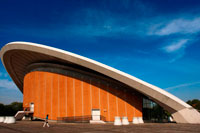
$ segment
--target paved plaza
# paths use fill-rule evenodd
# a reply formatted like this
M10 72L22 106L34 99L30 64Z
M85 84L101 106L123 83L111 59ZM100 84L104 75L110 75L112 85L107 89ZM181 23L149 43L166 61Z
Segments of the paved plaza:
M42 127L43 123L42 121L17 121L17 123L15 124L8 124L0 123L0 133L37 133L35 132L42 133L70 133L76 133L74 132L81 133L121 133L125 132L144 133L151 133L149 132L156 133L161 133L159 132L166 133L189 133L193 132L196 133L200 133L200 125L198 124L185 124L165 123L150 123L135 125L131 124L127 126L115 126L112 124L94 125L87 123L62 123L50 122L50 128L46 127L44 128Z

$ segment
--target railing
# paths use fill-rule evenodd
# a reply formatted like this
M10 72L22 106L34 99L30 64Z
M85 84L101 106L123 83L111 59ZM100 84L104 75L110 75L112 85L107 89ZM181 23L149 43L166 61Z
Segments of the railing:
M30 107L23 107L23 110L26 111L30 111Z
M87 115L83 116L79 116L65 117L57 117L57 122L73 123L88 123L91 119L92 121L92 115ZM104 116L100 116L100 120L106 121L104 120L106 120Z

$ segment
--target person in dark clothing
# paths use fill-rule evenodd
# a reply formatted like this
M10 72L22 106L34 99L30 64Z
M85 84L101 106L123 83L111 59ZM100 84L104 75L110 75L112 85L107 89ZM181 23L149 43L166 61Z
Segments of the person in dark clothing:
M48 117L49 115L47 113L46 118L43 126L44 128L47 124L47 127L49 127L48 121Z

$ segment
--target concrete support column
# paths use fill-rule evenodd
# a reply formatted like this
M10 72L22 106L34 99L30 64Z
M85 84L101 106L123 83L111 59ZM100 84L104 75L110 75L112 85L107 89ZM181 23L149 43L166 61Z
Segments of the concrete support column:
M174 120L178 123L187 123L196 124L200 124L200 114L196 109L192 108L186 108L181 110L180 110L172 114Z

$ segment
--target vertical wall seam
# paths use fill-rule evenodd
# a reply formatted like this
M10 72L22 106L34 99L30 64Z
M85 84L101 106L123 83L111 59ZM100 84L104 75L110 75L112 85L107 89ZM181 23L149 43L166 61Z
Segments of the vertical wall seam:
M34 111L33 116L35 116L35 106L36 100L35 96L36 96L35 90L36 90L34 86L33 89L34 87L33 95L33 99L32 100L34 104ZM35 77L35 72L32 74L34 74L34 78L32 79L34 79L33 83L35 86L35 80L36 82Z
M91 112L92 110L92 89L91 82L91 78L90 80L90 95L91 107Z
M135 118L135 106L133 106L133 111L134 115L133 115ZM134 99L135 100L134 96L132 95ZM134 102L135 102L135 101L134 100Z
M33 85L35 85L35 72L33 72L33 79L32 92L32 102L34 106L34 109L33 112L34 110L33 115L34 117L35 107L35 89Z
M53 85L53 75L51 73L51 82L50 80L51 86L51 119L53 119L52 114L52 107L53 97L52 99L53 95L52 97Z
M30 79L28 79L30 83L29 85L30 87L28 93L29 91L28 95L29 93L29 99L27 99L28 101L28 107L30 107L30 103L31 93L31 88L32 86L30 80L31 82L32 75L30 73L29 78Z
M98 84L99 88L98 86L99 92L99 107L101 113L101 108L100 95L100 82L98 82Z
M29 107L31 102L32 102L33 98L33 85L31 81L31 85L30 83L31 87L30 94L30 100ZM32 78L31 78L33 82L33 73L31 73Z
M75 119L75 82L73 77L73 97L74 109L73 113L74 117L74 121Z
M45 84L45 88L44 86L45 90L45 94L44 99L45 97L44 102L44 113L46 116L46 72L44 75Z
M60 117L60 94L59 92L60 88L59 90L60 85L59 81L60 83L60 76L58 74L58 90L57 88L58 92L58 117Z
M110 105L109 100L109 91L108 93L109 84L107 84L107 100L108 104L107 102L108 108L108 118L110 122L110 114L109 103Z
M83 102L84 98L83 95L84 97L83 92L83 76L82 78L81 84L82 92L82 122L83 120L84 112L84 108L83 104L84 100Z
M128 117L127 114L127 94L126 93L127 93L125 89L125 108L126 117Z
M38 71L38 81L39 81L38 85L39 89L38 87L38 94L39 92L38 96L39 102L40 100L40 76ZM39 117L40 108L38 105L38 115ZM39 106L39 103L38 104Z
M118 99L116 90L115 89L116 99L116 106L117 112L117 116L119 116L118 109Z
M67 78L69 77L66 77L65 81L66 79L65 84L65 92L66 90L65 94L66 92L66 98L65 96L66 100L66 109L65 107L66 113L66 117L67 115Z
M36 103L34 103L35 101L35 95L36 95L35 91L35 87L32 88L34 88L33 91L33 95L34 95L33 99L32 99L34 104ZM36 76L35 77L36 73L34 71L34 82L33 82L35 86L36 78L35 80ZM35 106L36 105L34 105L34 106Z

